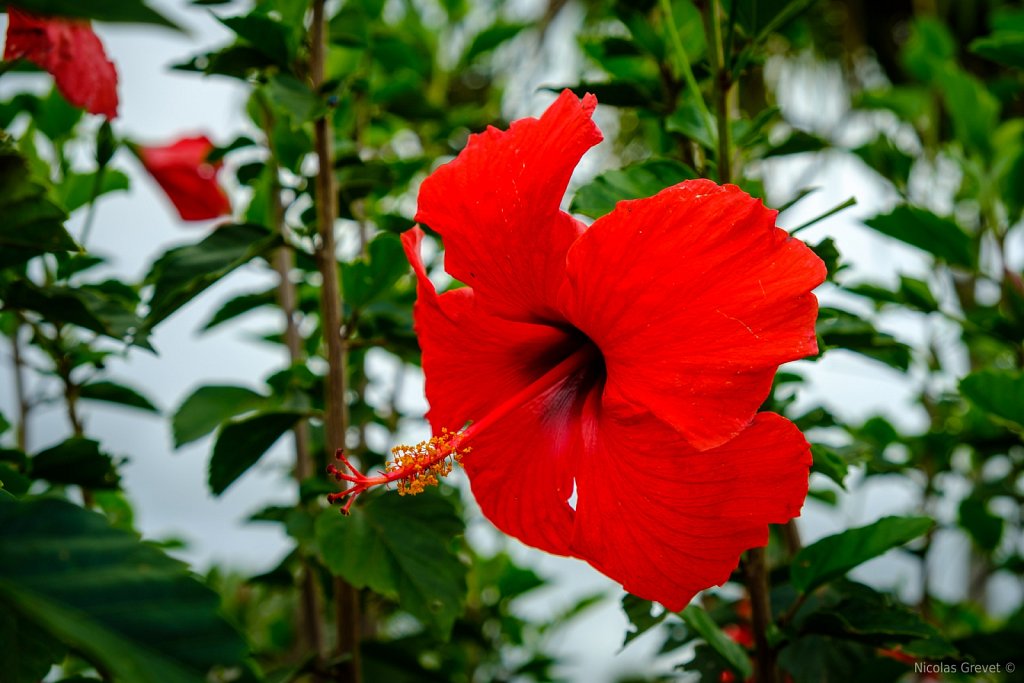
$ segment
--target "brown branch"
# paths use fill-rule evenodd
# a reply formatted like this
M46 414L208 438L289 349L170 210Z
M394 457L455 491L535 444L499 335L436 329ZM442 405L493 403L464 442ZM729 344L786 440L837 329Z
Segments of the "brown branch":
M14 387L18 410L16 430L16 444L19 451L26 452L28 448L28 420L32 405L28 399L24 375L25 367L24 359L22 354L20 337L23 325L20 316L11 337L14 381Z
M339 279L334 231L337 198L333 173L333 132L329 116L324 115L314 122L315 149L319 165L316 183L316 198L319 240L316 253L319 270L322 278L321 305L321 325L329 368L325 400L325 440L328 454L344 447L348 423L347 400L347 355L341 331L342 300ZM360 636L360 612L359 595L352 586L340 579L335 579L334 585L338 656L346 657L339 666L338 680L344 683L360 683L362 677L359 646ZM313 0L312 8L310 76L314 89L319 90L325 81L325 59L327 35L324 0Z

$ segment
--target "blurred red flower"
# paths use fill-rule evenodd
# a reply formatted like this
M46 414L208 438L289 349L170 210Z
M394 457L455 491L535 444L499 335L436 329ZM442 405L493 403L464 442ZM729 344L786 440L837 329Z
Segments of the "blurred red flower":
M181 139L168 145L157 147L141 146L137 148L138 155L144 166L168 196L183 220L194 221L216 218L231 213L231 207L228 197L217 181L217 173L222 165L221 160L211 164L207 159L214 146L206 135Z
M118 105L117 86L117 74L114 64L107 58L102 44L87 21L74 20L39 16L8 6L9 21L4 56L5 60L25 58L53 75L58 89L69 102L91 113L104 115L109 119L116 118Z
M403 477L420 488L441 473L429 465L445 452L462 461L482 511L500 530L547 552L583 559L633 593L679 611L699 590L726 582L744 550L767 543L769 523L784 523L799 513L808 488L809 447L799 430L782 416L756 412L769 393L778 364L816 353L814 288L825 278L824 264L809 248L774 225L775 213L737 188L702 180L683 182L646 199L623 202L589 228L558 208L573 170L586 150L603 138L590 118L597 100L564 92L541 118L515 121L506 133L493 128L473 137L455 160L437 169L421 186L416 220L439 232L445 244L445 270L468 286L437 294L419 257L423 232L416 227L402 237L419 282L415 315L435 439L402 455L381 477L364 477L344 461L351 473L332 471L353 486L333 500Z

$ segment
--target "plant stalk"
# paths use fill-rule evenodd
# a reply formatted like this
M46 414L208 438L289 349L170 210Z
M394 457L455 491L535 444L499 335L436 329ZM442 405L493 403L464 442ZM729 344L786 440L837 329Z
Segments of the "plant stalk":
M333 173L333 131L328 113L314 121L315 149L319 165L316 183L316 196L319 240L316 256L322 280L321 305L321 324L329 368L325 400L325 444L328 454L345 447L345 437L349 421L347 407L347 355L341 329L342 299L339 280L334 229L337 196ZM361 683L362 676L359 646L361 621L359 595L353 587L337 577L334 584L337 642L336 652L340 658L338 681L345 683ZM310 76L314 90L319 90L325 81L326 31L325 0L313 0L312 7Z
M16 427L16 447L23 452L27 452L28 444L28 420L31 409L31 405L28 400L27 391L24 374L25 365L22 353L20 336L22 329L20 315L11 338L15 395L18 408L18 419Z
M775 653L768 640L767 631L772 621L768 577L765 548L754 548L747 551L745 565L745 579L751 603L752 625L755 644L755 683L777 683L776 660Z
M298 298L295 284L291 279L290 275L294 268L294 252L287 244L276 250L272 258L272 265L277 275L277 302L285 320L284 339L292 367L305 361L302 343L296 320ZM300 604L297 627L303 652L314 652L321 656L324 652L324 636L321 618L321 602L313 569L309 562L303 560L300 590ZM287 232L281 194L279 161L273 136L274 122L273 114L262 93L257 92L255 96L260 106L269 155L268 167L272 177L268 202L271 221L274 228L283 238ZM308 422L302 418L293 429L295 448L294 477L298 485L313 475L313 464L310 452Z

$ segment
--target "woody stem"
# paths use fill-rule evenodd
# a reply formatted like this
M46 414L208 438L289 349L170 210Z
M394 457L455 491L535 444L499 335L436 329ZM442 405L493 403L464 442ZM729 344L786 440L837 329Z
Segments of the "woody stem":
M333 133L329 112L314 120L314 141L318 164L316 188L316 203L319 240L316 256L322 280L321 299L321 328L327 353L328 367L325 402L325 441L329 452L345 447L345 440L349 419L347 407L347 355L341 329L342 298L340 288L334 231L337 196L333 172ZM334 585L337 640L336 654L342 659L337 680L343 683L361 683L360 630L361 617L359 595L355 588L340 578L335 578ZM327 43L325 0L312 0L310 77L314 90L319 91L324 84Z

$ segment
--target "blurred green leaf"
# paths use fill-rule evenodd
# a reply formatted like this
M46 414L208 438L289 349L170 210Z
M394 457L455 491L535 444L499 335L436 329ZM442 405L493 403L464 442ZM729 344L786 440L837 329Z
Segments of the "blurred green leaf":
M1024 373L1008 370L987 369L970 374L961 381L960 388L966 398L983 410L991 415L1015 424L1019 428L1024 429Z
M265 306L273 306L277 300L277 292L275 287L263 292L239 295L225 302L210 318L202 327L202 331L207 331L224 323L233 320L239 316Z
M397 236L387 233L383 233L376 236L368 245L369 259L360 259L343 265L341 273L345 302L354 309L363 308L381 296L403 276L411 271L400 240Z
M99 187L95 188L96 178L96 172L87 174L67 173L62 181L54 188L58 199L66 211L70 213L88 204L92 198L94 189L97 190L96 198L112 192L129 190L130 182L128 176L122 172L115 169L103 169Z
M147 398L135 389L109 381L96 381L79 387L79 398L107 402L136 408L155 413L159 413L159 409Z
M948 263L972 269L977 259L971 237L966 233L951 219L941 217L925 209L908 205L900 205L887 214L880 214L864 221L866 225L883 234L923 250Z
M33 180L26 161L8 142L0 138L0 215L4 216L0 223L0 269L23 263L36 255L47 252L73 251L78 248L74 241L64 228L65 212L46 197L46 190L41 184Z
M976 39L970 45L969 49L976 54L996 62L1015 68L1024 68L1024 32L1018 31L997 31L990 35Z
M515 37L530 24L522 23L510 23L499 21L487 27L473 37L462 56L462 64L470 64L479 57L492 51L502 44Z
M276 411L259 413L223 424L217 435L210 462L208 481L211 491L215 495L220 495L236 480L259 460L269 448L270 448L306 414L296 411Z
M154 286L145 323L149 330L183 306L204 290L232 271L256 257L267 253L280 244L280 237L261 226L249 224L229 224L217 228L209 235L198 243L173 248L167 251L154 262L145 282Z
M289 74L277 73L269 78L267 84L268 93L275 103L280 106L291 115L295 123L299 124L310 121L325 114L327 110L326 102L304 83Z
M998 547L1004 531L1004 520L990 511L985 501L974 495L970 495L962 500L959 507L959 525L966 530L978 547L987 552L991 552Z
M196 389L179 407L172 419L172 431L176 448L207 435L229 419L245 412L263 407L268 401L267 397L241 386L208 385Z
M237 36L268 57L281 67L288 68L292 56L289 47L289 28L281 23L266 15L254 14L249 14L218 19L222 24L233 31Z
M653 159L629 166L622 169L605 172L586 185L578 189L570 206L570 211L594 218L600 218L613 210L619 201L651 197L666 188L688 179L696 178L697 174L693 169L675 160L663 159Z
M368 587L378 593L399 600L401 607L433 627L442 638L447 638L457 617L462 613L466 594L466 567L453 549L454 538L464 532L464 523L451 503L433 490L414 497L403 497L390 492L375 496L363 505L354 505L350 516L343 516L333 509L325 510L316 521L316 537L323 559L331 571L358 588Z
M162 14L154 10L140 0L90 0L84 3L79 0L18 0L14 2L4 2L0 5L15 5L20 8L34 13L81 19L91 19L104 22L152 24L181 31L180 27Z
M749 679L753 673L750 659L742 647L723 633L719 627L699 605L691 603L680 614L687 626L700 636L743 680Z
M624 648L635 639L662 622L671 613L661 607L657 616L652 616L652 610L657 607L652 601L640 598L626 592L622 599L621 605L629 624L622 647Z
M110 456L100 451L99 442L81 437L73 437L32 457L31 462L31 473L33 478L46 480L52 483L76 485L91 489L107 489L116 488L119 483L119 477Z
M820 443L813 443L811 447L813 459L812 471L824 474L842 488L845 488L844 481L848 473L848 464L845 459L831 447Z
M0 594L1 614L12 612L44 629L117 680L135 683L203 683L213 665L240 665L248 652L244 641L218 614L218 597L192 577L187 567L129 533L111 528L102 516L56 499L13 501L0 497Z
M926 533L935 524L932 519L921 517L885 517L869 525L845 530L837 534L826 537L802 549L795 557L791 569L791 582L798 591L805 592L834 579L861 564Z
M823 306L819 311L817 331L822 343L821 348L822 353L834 348L848 350L878 361L904 372L908 371L911 360L911 352L909 347L888 334L878 331L870 322L844 310Z
M32 621L24 618L13 610L5 609L0 611L0 659L3 663L4 683L37 683L45 678L52 665L62 659L66 653L66 647Z

